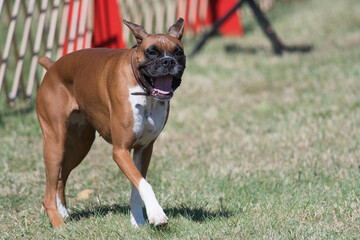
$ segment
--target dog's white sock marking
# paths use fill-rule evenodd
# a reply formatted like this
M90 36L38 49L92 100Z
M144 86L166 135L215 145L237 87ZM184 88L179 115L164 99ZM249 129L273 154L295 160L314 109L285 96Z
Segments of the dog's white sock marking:
M66 218L69 217L69 216L68 212L64 205L62 204L60 199L59 198L57 192L56 195L56 200L58 212L62 218Z
M132 188L130 203L130 217L131 223L134 227L138 227L139 225L143 225L146 223L145 222L142 210L142 204L143 202L138 191L137 190L133 185ZM142 150L140 150L134 154L133 159L136 166L139 171L141 170L141 160Z
M167 223L168 218L165 214L162 208L159 204L156 198L152 188L150 184L143 178L140 181L139 185L139 189L140 195L145 204L146 210L148 217L150 223L156 225L154 226L165 224Z

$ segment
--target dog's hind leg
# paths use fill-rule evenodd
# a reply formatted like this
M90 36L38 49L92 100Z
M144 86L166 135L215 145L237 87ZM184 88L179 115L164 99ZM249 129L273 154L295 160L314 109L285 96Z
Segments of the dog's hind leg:
M43 135L43 154L45 166L46 180L46 188L43 203L46 213L50 219L53 226L59 228L65 224L59 214L56 203L56 197L58 180L64 154L66 135L66 123L72 110L77 107L73 98L64 86L54 83L57 79L56 77L48 78L46 76L38 92L36 102L36 108L37 114Z
M70 173L74 168L78 166L85 157L89 151L95 138L95 130L93 127L86 119L80 111L73 111L70 116L67 122L67 131L65 145L65 150L60 173L58 182L57 193L57 207L59 212L62 217L67 217L68 213L66 209L65 188L66 182Z

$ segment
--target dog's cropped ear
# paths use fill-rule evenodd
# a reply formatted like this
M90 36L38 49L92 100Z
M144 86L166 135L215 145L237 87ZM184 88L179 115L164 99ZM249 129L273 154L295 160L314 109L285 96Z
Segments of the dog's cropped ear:
M169 28L168 33L171 36L178 38L180 40L181 40L184 30L185 23L183 18L179 18L175 24Z
M137 43L137 45L140 45L143 39L147 37L148 35L144 28L143 27L133 23L129 22L124 19L123 22L125 25L129 27L136 39Z

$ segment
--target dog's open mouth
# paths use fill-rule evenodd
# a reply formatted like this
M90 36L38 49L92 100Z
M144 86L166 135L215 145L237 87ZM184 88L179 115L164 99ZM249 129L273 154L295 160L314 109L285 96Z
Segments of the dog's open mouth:
M151 95L155 98L161 100L166 100L170 99L173 95L174 90L173 90L172 86L172 82L173 78L171 75L164 75L166 76L154 77L153 79L152 77L150 82L153 88Z

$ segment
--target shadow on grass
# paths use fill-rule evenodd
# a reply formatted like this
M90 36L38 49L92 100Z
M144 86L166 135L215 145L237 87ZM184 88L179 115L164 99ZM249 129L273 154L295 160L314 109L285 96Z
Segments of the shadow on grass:
M120 214L128 214L130 209L129 206L122 206L118 204L114 204L109 206L105 205L100 206L96 206L82 210L73 210L73 213L70 214L70 220L73 221L78 221L84 218L89 218L94 216L103 217L109 214L109 213Z
M232 216L233 214L225 209L217 211L210 211L206 210L205 211L203 207L190 208L185 206L179 206L181 207L168 208L164 210L165 212L169 217L173 217L182 216L188 219L189 220L196 222L202 222L218 218L228 218Z
M229 218L234 214L226 210L214 211L203 210L205 209L202 207L198 207L192 208L182 205L178 207L168 208L164 209L164 211L169 218L181 216L191 221L198 222L202 222L218 218L224 218L222 217ZM130 208L129 206L122 206L118 204L107 206L97 206L85 209L86 210L73 210L73 212L70 216L69 221L78 221L84 218L88 218L96 216L99 217L104 217L110 213L117 214L129 214ZM145 208L143 208L144 216L146 216Z
M260 52L266 52L270 49L262 46L254 47L245 47L235 44L228 44L226 45L225 46L225 50L227 53L236 54L240 53L247 54L256 54ZM296 52L305 54L310 52L313 50L313 46L304 44L305 45L301 45L283 46L283 50L284 52L288 52L295 53Z
M226 53L233 54L241 53L246 54L255 54L259 52L266 52L266 48L261 46L255 47L245 47L235 44L227 44L226 46L225 44L225 49Z

